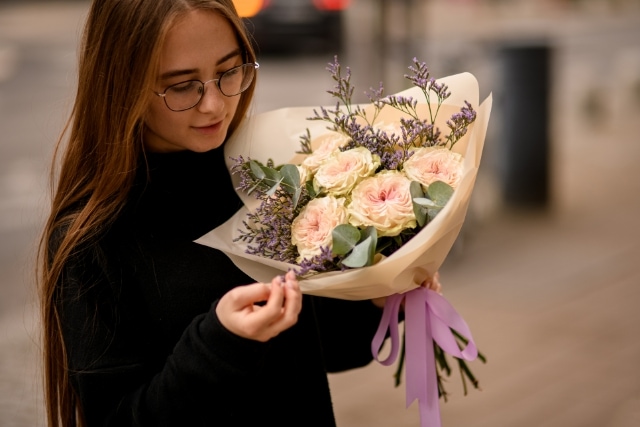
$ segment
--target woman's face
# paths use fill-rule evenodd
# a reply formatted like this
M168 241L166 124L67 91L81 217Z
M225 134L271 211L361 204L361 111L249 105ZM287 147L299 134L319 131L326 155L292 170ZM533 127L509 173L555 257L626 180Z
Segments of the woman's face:
M187 150L198 152L204 152L220 147L225 140L229 125L233 118L240 99L240 95L228 97L221 93L214 81L206 84L204 94L196 106L185 111L176 112L169 110L161 96L157 96L154 92L163 93L167 87L184 81L196 79L203 82L219 78L222 73L244 62L239 45L231 24L219 14L209 11L195 10L178 20L169 31L161 53L159 71L153 91L149 91L152 98L144 119L145 127L144 142L147 149L154 152L169 152Z

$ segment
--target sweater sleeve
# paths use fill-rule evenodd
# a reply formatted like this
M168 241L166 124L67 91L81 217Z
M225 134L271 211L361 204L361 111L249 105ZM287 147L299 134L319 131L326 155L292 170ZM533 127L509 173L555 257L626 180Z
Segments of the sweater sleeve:
M362 301L352 301L315 297L314 304L325 361L328 372L338 372L367 365L374 359L371 350L371 342L377 329L383 311L368 300Z
M243 339L231 333L223 327L216 316L214 302L210 310L194 318L167 357L157 357L158 347L153 345L155 331L144 313L144 303L130 283L117 283L101 266L98 256L94 255L78 258L66 268L58 301L71 381L80 400L88 426L156 426L199 425L204 417L203 410L210 414L218 407L224 408L227 400L242 397L242 391L251 386L252 375L260 368L261 358L269 344Z

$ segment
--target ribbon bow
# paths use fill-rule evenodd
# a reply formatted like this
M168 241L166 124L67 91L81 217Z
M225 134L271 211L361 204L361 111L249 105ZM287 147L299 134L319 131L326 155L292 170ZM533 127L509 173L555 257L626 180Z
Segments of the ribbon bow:
M394 294L387 298L381 320L371 345L373 356L381 364L387 366L395 362L400 346L399 339L398 320L401 304L405 300L404 310L405 314L406 402L407 408L415 399L419 400L421 427L430 427L441 426L441 420L438 399L438 390L435 357L432 344L434 340L445 351L453 356L470 361L477 357L478 351L467 324L446 299L434 291L421 287L402 294ZM386 359L380 360L379 353L388 330L391 340L391 352ZM469 340L466 347L461 351L451 330L452 328Z

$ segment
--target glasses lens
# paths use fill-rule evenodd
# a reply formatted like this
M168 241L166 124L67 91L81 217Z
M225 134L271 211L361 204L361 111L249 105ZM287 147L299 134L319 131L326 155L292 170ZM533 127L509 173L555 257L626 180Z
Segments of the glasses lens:
M193 80L176 84L166 89L165 94L165 101L170 110L179 111L188 109L196 105L199 101L202 95L204 87L201 81Z
M248 88L253 80L255 75L255 64L244 64L233 68L225 72L220 78L219 83L219 87L222 93L227 96L232 96L240 94Z

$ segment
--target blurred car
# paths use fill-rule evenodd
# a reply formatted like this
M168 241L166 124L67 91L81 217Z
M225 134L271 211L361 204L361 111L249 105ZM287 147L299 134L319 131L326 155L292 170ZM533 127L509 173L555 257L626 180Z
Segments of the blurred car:
M253 37L258 54L293 52L293 51L306 53L331 52L338 54L342 46L342 39L343 31L342 26L343 12L348 6L350 0L259 0L253 1L237 0L235 4L244 3L246 12L244 18L249 32ZM251 5L251 9L245 7Z

